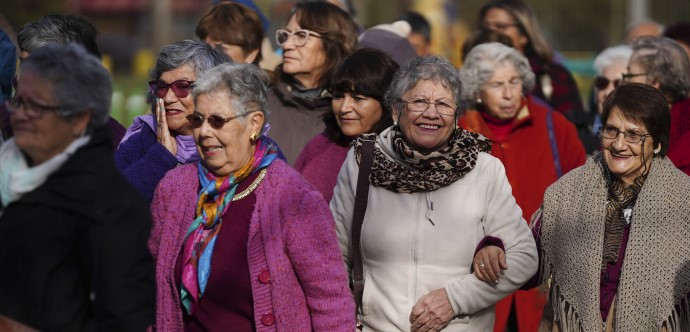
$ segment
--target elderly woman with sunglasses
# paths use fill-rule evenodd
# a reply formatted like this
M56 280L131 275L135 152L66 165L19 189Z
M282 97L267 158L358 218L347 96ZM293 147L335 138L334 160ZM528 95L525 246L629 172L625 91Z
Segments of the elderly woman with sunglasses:
M149 99L152 103L152 114L137 117L128 129L115 154L115 159L117 166L128 180L150 202L156 186L165 173L179 165L196 161L200 158L192 136L192 130L185 117L195 111L190 90L192 85L200 73L219 64L231 61L220 49L213 49L204 42L185 40L163 47L158 57L149 82Z
M456 127L457 117L462 113L461 82L456 69L446 60L436 56L412 58L397 71L385 96L386 102L391 105L395 124L379 134L364 134L354 141L339 175L330 206L336 221L341 250L348 268L352 267L355 250L361 250L364 287L359 317L365 331L486 331L492 328L494 319L493 308L495 303L518 288L533 275L537 267L537 254L534 241L513 196L501 162L487 153L491 144L485 137ZM516 267L505 272L507 276L500 284L486 285L471 274L472 262L475 246L488 235L509 239L505 245L507 260ZM361 248L353 247L352 224L360 163L370 156L372 163L368 186L368 202L361 230ZM374 141L373 153L365 155L363 146L367 140Z
M311 138L324 130L323 116L330 111L331 97L327 90L334 73L348 55L356 49L357 45L356 25L351 16L337 6L325 1L299 2L291 14L286 28L276 31L277 43L283 47L283 62L275 71L273 85L269 90L269 107L273 112L272 117L270 135L280 145L290 163L294 163L299 153Z
M268 78L262 70L251 64L223 64L210 70L199 77L193 89L195 111L187 116L201 157L200 161L178 167L167 173L156 190L152 206L154 225L149 246L157 261L158 299L155 331L353 331L355 326L353 301L347 285L347 278L338 247L332 216L320 193L303 179L294 169L278 158L277 146L265 136L267 113L266 91L264 85Z
M463 93L464 100L472 107L459 120L459 125L469 131L480 133L494 142L490 153L506 166L506 175L511 185L513 193L526 221L542 202L544 190L561 176L585 163L585 152L574 126L562 115L528 93L533 87L535 78L527 59L515 49L499 43L485 43L474 47L468 54L460 71L460 75L465 86ZM535 331L538 325L544 301L536 291L520 291L499 302L496 311L496 330L504 330L510 313L514 305L521 331ZM488 265L482 269L490 269Z
M541 271L538 278L549 293L549 301L542 323L553 331L685 331L690 324L689 306L690 300L690 270L688 266L690 257L690 195L690 178L675 167L666 156L669 145L671 117L667 97L647 84L626 83L613 90L603 103L601 139L603 152L589 159L585 165L564 176L547 190L542 207L533 216L533 232L540 250Z
M110 109L112 86L109 74L97 58L76 44L64 45L48 44L32 51L31 57L23 61L15 96L7 102L15 135L0 148L0 265L4 267L0 277L0 331L143 331L153 322L155 301L154 263L147 247L151 224L151 217L146 202L118 171L113 161L110 130L106 126ZM32 328L18 328L18 323Z
M671 39L664 37L640 37L632 45L633 53L628 64L628 71L622 77L627 81L648 84L653 86L662 92L671 106L671 126L668 151L668 158L682 171L690 175L690 73L690 60L687 54L679 44Z

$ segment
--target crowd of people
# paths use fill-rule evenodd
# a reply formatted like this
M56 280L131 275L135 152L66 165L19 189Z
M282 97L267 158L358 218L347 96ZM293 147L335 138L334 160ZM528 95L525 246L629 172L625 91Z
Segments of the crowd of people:
M521 0L490 0L480 9L476 29L463 45L463 65L456 69L446 58L431 54L431 26L420 13L407 12L396 21L365 29L356 22L350 2L299 1L274 35L281 52L272 51L266 18L251 1L216 1L195 27L196 40L179 40L160 49L146 86L148 107L126 127L109 115L113 90L110 74L101 63L97 29L82 17L52 14L18 28L17 34L0 29L0 260L0 331L369 331L690 331L690 22L664 26L648 21L629 27L627 43L606 48L595 58L592 99L586 104L560 55L546 42L533 9Z

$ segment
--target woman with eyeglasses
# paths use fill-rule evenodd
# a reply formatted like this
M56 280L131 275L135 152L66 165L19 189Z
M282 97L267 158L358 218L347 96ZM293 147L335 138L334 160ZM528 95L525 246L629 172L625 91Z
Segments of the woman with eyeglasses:
M542 101L529 94L534 85L535 77L530 68L528 60L515 49L500 43L485 43L472 48L459 72L464 85L463 99L471 107L458 121L459 125L469 131L479 133L492 140L491 154L503 163L516 200L522 211L522 215L526 221L537 210L543 199L544 190L561 176L585 163L585 152L575 127L561 114L555 111ZM503 300L497 305L495 331L504 331L514 303L520 331L536 331L545 300L536 290L519 291ZM492 273L492 266L484 265L481 269ZM490 276L497 282L500 269Z
M179 165L198 161L199 155L192 134L192 129L185 118L195 110L190 90L197 77L202 71L232 60L219 49L213 49L208 45L200 41L184 40L163 47L151 72L148 97L151 103L153 114L138 116L127 131L115 153L115 159L117 166L128 180L150 202L156 186L165 173Z
M487 3L480 9L478 21L481 28L494 30L504 34L511 38L513 46L529 60L530 66L535 75L534 87L528 92L545 101L555 110L564 114L574 111L583 111L583 107L578 88L570 72L561 64L554 60L554 52L542 35L537 18L531 7L525 1L505 0L495 0Z
M306 182L295 170L278 157L277 145L265 136L268 114L265 84L268 80L267 74L253 64L226 64L217 66L198 77L192 92L195 109L187 118L202 159L177 168L167 173L156 190L151 209L154 221L149 247L157 261L158 297L155 331L353 331L355 327L354 307L337 242L334 223L327 205L317 190Z
M671 126L668 151L668 157L682 171L690 175L690 74L690 60L684 50L677 42L665 37L640 37L632 45L633 53L629 61L627 71L622 77L627 81L648 84L658 89L663 93L671 107Z
M540 254L540 272L532 285L542 284L549 298L540 330L562 331L686 331L690 323L690 270L688 266L690 257L690 195L690 178L675 167L666 156L669 147L671 116L667 98L658 90L648 85L636 83L626 83L613 90L603 102L601 140L603 152L589 159L585 165L564 176L547 190L542 207L533 215L532 228Z
M391 108L395 124L379 134L364 134L355 140L340 171L330 206L335 218L340 247L346 266L351 270L355 250L361 250L364 289L358 314L364 331L486 331L493 326L495 303L517 289L533 275L537 267L537 254L534 241L513 196L501 162L489 154L491 143L483 136L457 128L456 121L463 111L461 96L462 86L457 70L446 60L437 56L413 57L397 71L384 98ZM474 249L485 236L506 237L506 258L515 268L505 271L505 277L499 284L489 285L475 278L471 273ZM361 229L360 248L353 247L352 223L360 164L365 157L373 158L368 181L368 202ZM366 156L363 146L367 140L374 140L373 151Z
M274 76L273 85L269 90L269 107L273 112L269 135L278 143L285 153L288 161L293 165L301 150L313 136L323 131L324 127L322 119L325 114L330 111L331 97L327 89L333 78L333 74L347 56L357 48L356 25L351 16L337 6L325 1L314 2L299 2L293 10L285 27L276 32L276 41L283 49L283 63L277 67Z
M6 103L15 135L0 147L0 264L3 268L0 274L0 331L145 331L154 319L155 300L154 263L147 246L151 224L151 216L146 202L119 172L113 161L111 133L107 125L111 105L112 85L110 76L99 60L78 44L60 45L50 43L35 49L22 64L15 96Z

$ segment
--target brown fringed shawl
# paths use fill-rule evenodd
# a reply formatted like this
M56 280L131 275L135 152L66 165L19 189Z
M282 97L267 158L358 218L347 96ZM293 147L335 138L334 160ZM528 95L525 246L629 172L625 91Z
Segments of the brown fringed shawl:
M633 210L632 223L617 294L615 322L616 331L659 331L664 324L671 331L690 331L690 305L688 298L690 290L690 191L690 178L674 167L667 158L654 158L647 178L642 187ZM607 185L603 171L596 160L590 158L585 165L569 173L547 190L544 199L541 233L542 267L541 283L550 279L550 303L563 331L601 331L602 322L599 306L600 282L607 200Z

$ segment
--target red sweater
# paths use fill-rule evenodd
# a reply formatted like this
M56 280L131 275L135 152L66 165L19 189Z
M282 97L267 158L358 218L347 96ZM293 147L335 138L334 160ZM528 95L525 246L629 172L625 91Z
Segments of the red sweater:
M548 108L545 103L538 100L533 97L529 97L525 108L519 111L511 126L510 132L504 139L497 139L478 110L469 110L458 121L459 126L470 131L480 133L493 141L491 154L501 160L505 167L507 177L512 187L516 201L523 211L523 216L528 222L532 214L538 209L542 202L544 193L547 187L557 180L557 175L548 134L546 116ZM564 174L575 168L584 164L586 156L575 127L563 116L555 111L552 118L560 158L561 168Z
M690 175L690 97L673 103L671 109L671 123L670 138L668 152L668 158L672 161L674 165L686 174Z

